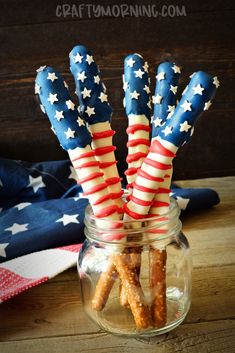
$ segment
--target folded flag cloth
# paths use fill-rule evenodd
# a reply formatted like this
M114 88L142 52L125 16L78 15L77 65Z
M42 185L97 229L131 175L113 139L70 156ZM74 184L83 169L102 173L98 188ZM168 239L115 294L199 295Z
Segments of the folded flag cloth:
M0 302L6 300L31 287L48 280L66 269L75 265L77 256L84 238L84 211L88 201L82 195L82 188L77 182L76 174L69 160L61 161L34 163L4 159L0 159L0 284ZM194 211L211 207L219 202L218 194L214 190L208 189L183 189L173 184L171 188L172 194L183 211Z

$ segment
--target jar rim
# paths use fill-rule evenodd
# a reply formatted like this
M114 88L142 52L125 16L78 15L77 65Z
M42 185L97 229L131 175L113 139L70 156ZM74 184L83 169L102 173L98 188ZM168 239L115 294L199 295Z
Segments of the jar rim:
M99 218L95 216L92 210L91 205L88 205L85 210L85 217L84 222L86 227L85 230L85 234L87 238L101 242L115 244L120 244L120 240L128 235L128 238L132 238L134 239L137 234L151 232L154 228L156 231L155 237L152 237L152 240L161 239L168 237L181 229L181 223L179 219L180 209L175 199L171 197L170 200L169 211L156 216L148 217L142 219L128 220L114 220L103 218ZM169 229L164 233L159 232L165 225L170 225ZM133 228L133 223L135 225Z

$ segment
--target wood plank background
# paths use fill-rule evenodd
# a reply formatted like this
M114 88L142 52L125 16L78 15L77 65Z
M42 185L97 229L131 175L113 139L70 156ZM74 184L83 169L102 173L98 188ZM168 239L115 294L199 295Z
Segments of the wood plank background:
M34 92L35 70L41 65L46 64L56 67L65 77L72 91L74 91L73 79L69 73L68 54L74 45L81 43L92 49L102 72L103 79L108 89L110 101L114 109L113 126L117 133L113 141L118 145L117 156L121 173L125 170L126 140L125 130L127 122L122 105L123 92L121 79L124 57L133 51L141 53L151 65L151 77L153 83L155 66L163 59L172 59L182 66L181 92L189 79L189 75L200 68L218 76L221 82L217 95L211 108L197 124L196 132L190 144L183 147L175 163L175 179L181 179L211 176L233 175L235 171L235 121L233 115L235 111L234 100L235 59L234 44L235 40L234 21L235 6L233 0L185 2L180 0L174 3L180 7L185 4L186 16L181 17L137 18L88 18L56 17L56 6L63 1L55 0L46 1L34 0L0 0L0 157L36 161L66 158L66 154L61 150L57 141L50 129L48 121L40 110ZM134 4L148 4L155 3L160 7L173 2L167 0L151 1L135 0ZM114 1L113 4L122 3L133 4L131 1ZM99 1L98 4L112 4L112 1ZM74 1L65 1L69 4L78 3ZM92 1L81 1L85 4Z

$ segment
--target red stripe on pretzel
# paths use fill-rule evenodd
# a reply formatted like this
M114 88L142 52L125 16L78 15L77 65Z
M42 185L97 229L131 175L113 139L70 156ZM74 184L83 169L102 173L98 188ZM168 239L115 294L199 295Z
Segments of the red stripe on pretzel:
M149 158L145 158L144 161L144 163L153 167L157 169L163 170L167 170L172 168L172 165L169 165L155 161Z
M95 140L109 137L113 136L116 132L113 130L105 130L107 131L95 132L97 133L92 133L92 137L94 141Z
M128 163L129 163L139 160L141 158L143 158L147 156L147 153L139 152L135 153L134 153L127 156L126 161Z
M111 206L106 207L100 210L95 213L94 212L95 217L102 218L104 218L116 212L119 212L119 208L115 205L111 205Z
M94 152L96 156L100 156L114 151L116 150L116 147L114 146L104 146L106 147L101 147L94 149Z
M98 173L93 173L81 179L80 178L78 182L81 184L88 181L92 180L99 177L103 176L103 173L101 172L96 172Z
M136 182L133 182L132 184L133 188L143 192L147 192L156 194L158 191L158 189L153 189L145 187L146 186L136 184Z
M105 183L101 183L101 184L94 186L84 192L83 195L87 196L102 190L106 188L107 188L107 184Z
M139 124L134 124L130 126L126 129L126 133L129 134L133 134L137 131L142 130L149 132L151 131L151 129L149 125Z
M164 179L159 177L155 177L149 174L141 169L138 170L138 175L146 179L153 181L159 182L163 182Z
M175 154L168 149L163 146L158 140L154 140L151 144L149 151L155 153L157 153L164 156L168 157L172 157L172 158L176 156Z
M127 147L133 147L139 145L144 145L148 146L150 145L150 141L148 139L138 138L136 139L134 139L127 142Z

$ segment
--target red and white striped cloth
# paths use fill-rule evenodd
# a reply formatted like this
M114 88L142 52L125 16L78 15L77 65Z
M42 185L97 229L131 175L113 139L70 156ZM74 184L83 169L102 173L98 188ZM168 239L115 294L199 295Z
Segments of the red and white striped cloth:
M10 260L0 264L0 303L1 303L27 290L52 278L71 267L75 266L77 261L79 251L80 251L82 244L77 244L36 252Z

